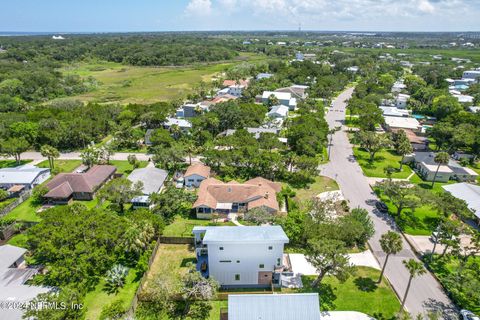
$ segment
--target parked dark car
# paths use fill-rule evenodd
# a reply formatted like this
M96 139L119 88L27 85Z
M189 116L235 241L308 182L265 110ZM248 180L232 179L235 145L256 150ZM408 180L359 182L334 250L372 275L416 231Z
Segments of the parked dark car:
M388 209L387 205L384 202L378 201L375 203L375 207L378 208L376 209L383 213L388 213Z

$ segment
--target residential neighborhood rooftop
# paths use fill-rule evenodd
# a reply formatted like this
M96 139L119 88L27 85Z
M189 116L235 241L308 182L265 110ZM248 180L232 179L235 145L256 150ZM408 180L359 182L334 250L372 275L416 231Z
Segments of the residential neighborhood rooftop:
M458 183L442 186L443 189L450 193L457 198L464 200L475 215L476 217L480 219L480 186L469 183Z
M192 229L194 233L200 232L201 233L205 232L205 235L203 239L204 244L220 242L224 243L231 242L269 242L276 241L284 243L288 243L289 239L283 230L281 226L197 226Z
M139 182L139 181L143 183L143 191L145 195L150 195L150 194L159 192L161 190L168 175L167 171L153 167L142 168L133 170L127 178L134 183Z
M49 182L45 186L50 190L44 197L51 198L65 198L74 193L89 193L94 192L96 188L112 175L116 172L116 167L109 165L95 165L85 173L61 173L56 176Z
M211 168L201 163L196 163L191 165L187 168L187 170L184 176L186 177L194 175L197 175L206 178L210 176Z
M321 319L319 303L319 297L317 293L304 293L302 294L255 294L229 295L228 300L228 319L232 320L317 320Z

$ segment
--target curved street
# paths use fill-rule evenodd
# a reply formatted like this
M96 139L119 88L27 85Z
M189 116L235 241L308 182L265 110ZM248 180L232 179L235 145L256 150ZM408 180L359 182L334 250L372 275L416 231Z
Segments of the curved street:
M336 180L349 203L351 208L360 207L368 210L375 226L375 234L369 242L370 248L382 266L385 258L379 242L380 236L390 230L396 230L393 222L378 213L374 206L377 197L370 187L368 181L354 157L352 147L345 131L341 130L334 133L332 141L330 162L320 167L321 174ZM426 274L414 279L406 303L407 310L414 315L427 312L431 310L438 310L442 311L444 318L456 318L453 305L438 282L428 271ZM418 259L409 245L403 237L403 249L399 254L390 256L385 274L399 297L403 297L408 282L409 274L402 261L411 258ZM346 106L345 101L351 97L354 89L350 88L340 94L338 98L333 102L333 106L326 115L326 119L331 129L344 125Z

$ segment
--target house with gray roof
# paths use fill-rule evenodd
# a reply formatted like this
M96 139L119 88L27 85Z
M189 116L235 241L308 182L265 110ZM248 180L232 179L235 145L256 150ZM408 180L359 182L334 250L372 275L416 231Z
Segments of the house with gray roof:
M131 202L134 208L149 207L150 203L150 195L154 193L159 193L163 188L165 181L168 176L168 172L164 170L153 167L147 167L145 168L137 169L133 170L127 178L129 180L133 183L141 182L143 185L143 195L133 198Z
M4 168L0 169L0 188L7 190L14 186L22 186L26 189L31 189L40 184L46 181L50 176L50 169L46 168L39 168L35 166L26 164L21 166L10 168Z
M0 246L0 301L4 302L21 303L25 303L35 298L38 294L47 292L51 290L51 288L32 286L25 283L40 271L36 268L31 268L26 266L24 260L24 255L27 250L22 248L10 245ZM0 308L0 319L11 320L22 319L23 311L21 308Z
M479 175L475 171L467 167L460 166L460 163L453 159L449 160L448 164L442 165L439 166L435 159L436 154L432 152L416 152L405 157L405 161L413 161L417 173L426 181L433 181L434 177L437 182L447 182L450 180L456 180L461 182L468 181L475 181Z
M249 288L281 286L281 274L284 269L283 252L285 244L289 242L288 237L280 226L250 226L220 227L196 226L193 230L197 260L197 269L206 277L215 278L223 288Z
M221 320L251 320L255 319L268 320L320 320L321 318L318 293L301 293L299 294L248 294L238 295L232 294L228 296L228 309L226 316L222 314Z
M480 186L468 183L457 183L455 184L451 184L442 186L443 189L453 195L453 196L466 202L468 207L472 212L475 216L480 224Z
M281 105L275 105L277 106L273 106L269 112L267 114L268 117L272 119L285 119L287 118L289 113L289 109L287 106Z

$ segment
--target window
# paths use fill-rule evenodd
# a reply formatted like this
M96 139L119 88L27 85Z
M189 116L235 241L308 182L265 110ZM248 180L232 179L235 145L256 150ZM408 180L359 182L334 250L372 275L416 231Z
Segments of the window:
M219 250L224 250L224 247L219 247Z
M236 263L240 263L240 260L237 260Z
M263 269L264 268L264 264L260 264L259 267L259 268Z
M272 250L273 248L274 247L270 246L269 245L268 250Z
M223 263L231 263L231 260L221 260L218 262Z
M280 266L281 260L279 257L277 260L277 266Z
M240 274L235 274L235 281L240 281Z

